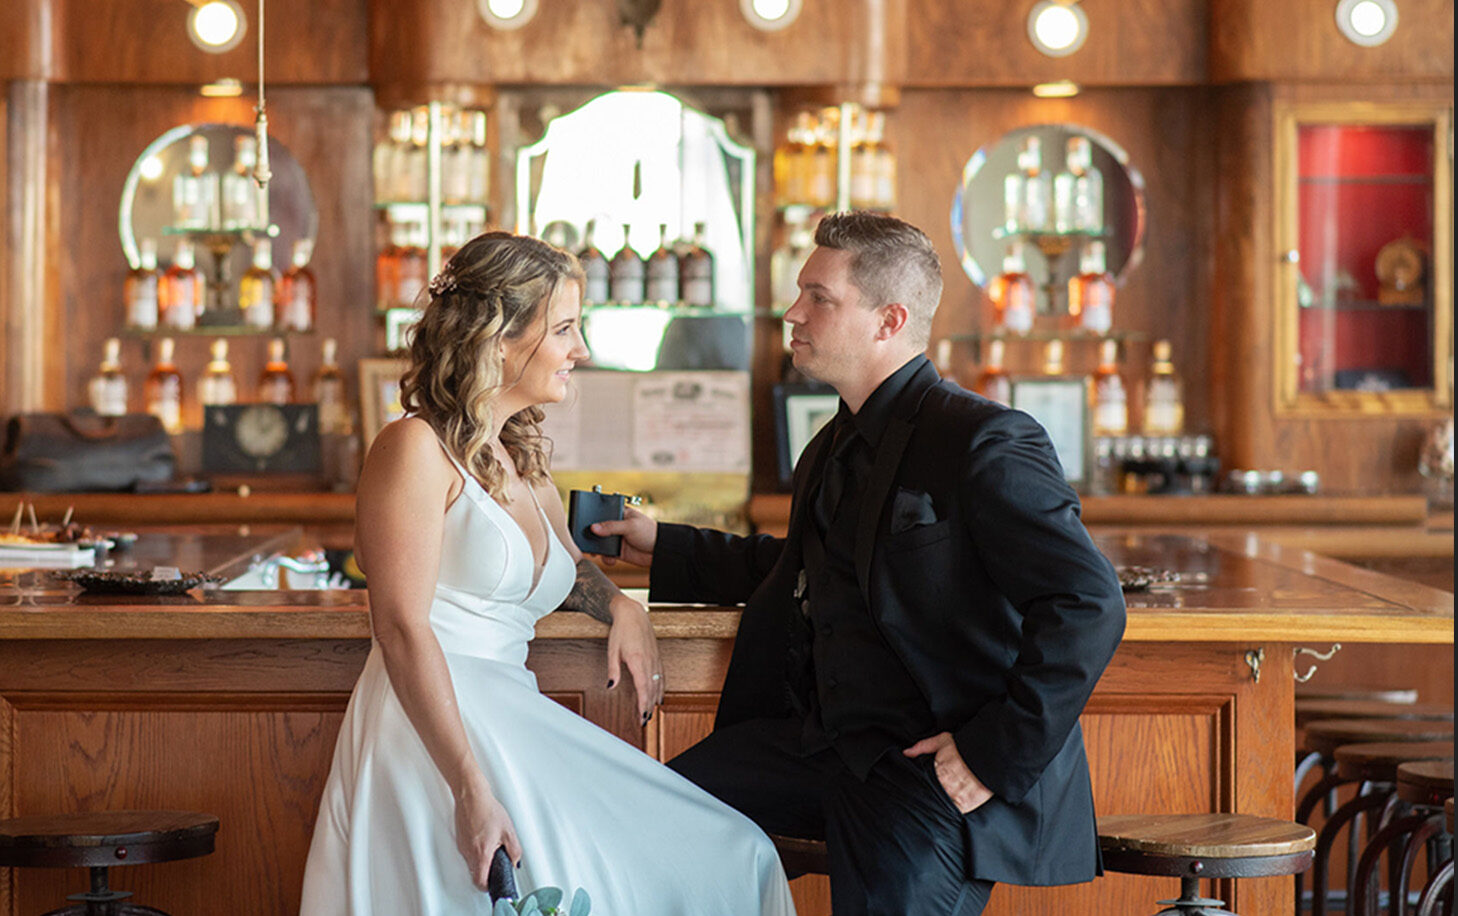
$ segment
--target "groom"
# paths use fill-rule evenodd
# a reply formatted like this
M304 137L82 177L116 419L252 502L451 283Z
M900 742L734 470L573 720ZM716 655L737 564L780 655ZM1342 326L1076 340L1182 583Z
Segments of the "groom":
M1047 434L1034 420L942 381L924 354L942 287L939 257L922 231L890 216L853 212L825 217L799 279L800 296L783 318L792 326L793 362L801 372L833 385L842 398L838 414L807 447L796 468L788 536L743 537L654 521L640 514L598 526L599 534L624 534L624 558L650 567L652 600L745 604L713 733L669 765L775 834L827 839L836 916L904 913L979 914L995 881L1032 886L1090 881L1100 870L1091 788L1078 716L1124 631L1125 609L1115 571L1090 541Z

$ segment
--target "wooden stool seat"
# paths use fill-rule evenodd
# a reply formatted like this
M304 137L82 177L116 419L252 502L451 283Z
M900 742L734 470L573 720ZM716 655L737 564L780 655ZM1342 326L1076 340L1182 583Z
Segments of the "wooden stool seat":
M1369 700L1321 699L1305 700L1297 699L1295 703L1295 721L1298 728L1320 719L1411 719L1453 722L1453 707L1449 705L1425 703L1397 703Z
M1324 687L1307 684L1298 684L1295 689L1295 697L1298 702L1305 700L1367 700L1394 703L1416 703L1419 695L1415 689L1389 688L1349 685Z
M1312 722L1306 729L1305 747L1333 759L1338 746L1358 743L1453 741L1453 726L1452 722L1400 719L1333 719Z
M769 836L781 859L784 869L788 876L796 877L802 874L812 874L829 875L828 853L825 841L770 834Z
M1399 766L1404 763L1428 761L1453 761L1454 746L1450 738L1445 740L1410 742L1383 742L1348 744L1338 747L1334 753L1338 775L1344 780L1392 783L1396 781Z
M1444 801L1451 796L1454 782L1454 771L1453 758L1445 760L1408 761L1399 765L1396 774L1397 795L1403 801L1412 805L1435 809L1443 805Z

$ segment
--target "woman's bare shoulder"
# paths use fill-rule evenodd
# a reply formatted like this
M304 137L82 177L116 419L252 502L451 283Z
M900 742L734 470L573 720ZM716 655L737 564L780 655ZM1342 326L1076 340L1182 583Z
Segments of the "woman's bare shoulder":
M393 483L405 479L417 480L422 477L430 481L448 485L453 477L457 476L434 430L425 420L415 417L406 417L391 422L382 428L371 444L362 473L362 484L372 477Z

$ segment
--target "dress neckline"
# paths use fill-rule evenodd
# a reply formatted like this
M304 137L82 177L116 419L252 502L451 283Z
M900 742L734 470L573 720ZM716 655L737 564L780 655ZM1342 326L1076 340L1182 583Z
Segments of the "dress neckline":
M536 509L545 537L545 549L539 565L529 537L523 526L510 511L493 497L474 475L470 473L456 458L447 451L447 456L462 476L465 486L475 488L480 497L471 501L478 503L483 501L489 503L504 516L520 537L533 564L532 581L525 600L529 601L535 594L544 576L545 570L552 557L555 535L533 487L525 481L522 481Z

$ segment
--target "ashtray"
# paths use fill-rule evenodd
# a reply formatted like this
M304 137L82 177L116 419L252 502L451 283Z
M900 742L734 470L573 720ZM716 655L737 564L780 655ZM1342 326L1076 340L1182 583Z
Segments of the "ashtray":
M1169 583L1179 581L1179 574L1173 571L1141 566L1120 566L1115 569L1123 592L1143 591L1148 589L1156 583Z
M84 591L103 594L168 595L178 595L207 584L222 582L222 577L199 572L179 574L177 578L154 578L151 570L126 572L92 569L61 570L52 574L57 578L69 581L77 585Z

